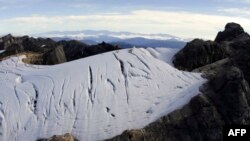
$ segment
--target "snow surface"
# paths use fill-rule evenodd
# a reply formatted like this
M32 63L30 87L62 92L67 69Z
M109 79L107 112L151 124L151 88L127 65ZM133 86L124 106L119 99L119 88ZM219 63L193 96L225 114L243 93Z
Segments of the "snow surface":
M6 51L4 50L0 50L0 54Z
M180 49L176 48L177 49L173 48L147 48L147 49L150 53L152 56L165 62L172 66L174 66L172 62L173 61L172 59L174 56Z
M66 63L52 66L43 66L29 65L25 64L21 61L24 56L18 57L12 57L0 63L0 141L31 141L42 138L47 138L54 135L67 133L71 133L77 138L83 141L93 141L107 139L115 136L121 134L124 130L131 129L141 128L174 110L181 107L189 102L191 98L199 94L199 87L207 81L200 76L202 74L179 71L168 64L176 51L172 49L151 49L134 48L116 51L98 55ZM167 54L171 57L162 57Z

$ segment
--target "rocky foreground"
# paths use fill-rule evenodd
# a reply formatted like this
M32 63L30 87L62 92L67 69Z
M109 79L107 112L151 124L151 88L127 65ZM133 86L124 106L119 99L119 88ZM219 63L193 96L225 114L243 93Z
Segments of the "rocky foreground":
M224 31L218 33L215 41L205 41L198 39L196 39L187 44L182 50L175 55L173 62L176 68L183 70L198 72L203 72L205 77L209 79L209 82L205 84L201 94L193 98L189 104L178 110L177 110L142 129L139 129L126 131L121 135L109 140L110 141L152 141L157 140L180 141L187 141L222 140L222 129L224 124L231 124L250 125L250 92L249 88L250 78L250 37L239 24L233 23L228 23L226 26Z

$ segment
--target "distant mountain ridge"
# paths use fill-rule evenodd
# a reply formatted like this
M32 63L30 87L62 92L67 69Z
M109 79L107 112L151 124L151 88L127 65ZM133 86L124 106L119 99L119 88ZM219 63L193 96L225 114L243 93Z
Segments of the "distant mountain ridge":
M72 40L72 39L80 41L90 45L97 44L102 42L106 42L117 45L121 46L123 48L130 48L135 46L138 47L160 47L177 48L181 48L185 46L187 40L172 35L166 34L144 34L140 33L122 32L113 32L105 30L96 31L94 30L85 30L81 31L55 31L44 33L34 35L34 36L45 37L49 37L57 41L64 40Z
M126 44L139 47L160 47L177 48L183 48L186 44L186 42L175 40L177 39L162 40L152 39L148 39L140 37L136 37L136 38L125 39L117 42L111 42L111 44L118 45L124 48L129 48L125 46L122 45L125 44Z

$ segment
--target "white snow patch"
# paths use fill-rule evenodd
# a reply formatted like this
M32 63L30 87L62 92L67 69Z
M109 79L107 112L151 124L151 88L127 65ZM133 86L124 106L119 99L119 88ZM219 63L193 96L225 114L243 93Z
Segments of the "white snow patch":
M172 62L173 60L174 55L181 49L171 48L147 48L147 49L151 54L153 56L156 58L161 60L167 63L172 66L174 66Z
M0 54L6 51L4 50L0 50Z
M44 45L41 45L42 48L46 47L46 45L42 44Z
M59 134L71 133L80 140L89 141L96 141L110 138L120 134L125 130L130 129L142 128L152 122L174 110L180 108L189 102L191 98L199 94L199 87L206 82L201 76L201 74L180 71L169 65L171 57L164 57L164 54L174 56L175 50L149 49L134 48L110 52L62 64L51 66L44 66L28 65L21 62L22 57L14 57L0 62L0 140L20 141L33 140L44 138ZM158 59L159 58L169 63L166 63Z

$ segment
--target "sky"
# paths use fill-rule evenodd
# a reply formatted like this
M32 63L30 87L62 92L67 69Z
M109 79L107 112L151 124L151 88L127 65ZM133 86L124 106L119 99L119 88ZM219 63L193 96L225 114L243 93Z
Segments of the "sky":
M139 33L162 33L174 35L183 38L193 38L214 39L218 31L223 30L226 23L231 22L235 22L241 24L245 30L245 31L250 32L250 0L0 0L0 35L11 33L14 34L29 34L40 33L52 31L76 31L89 29L96 30L125 31Z

